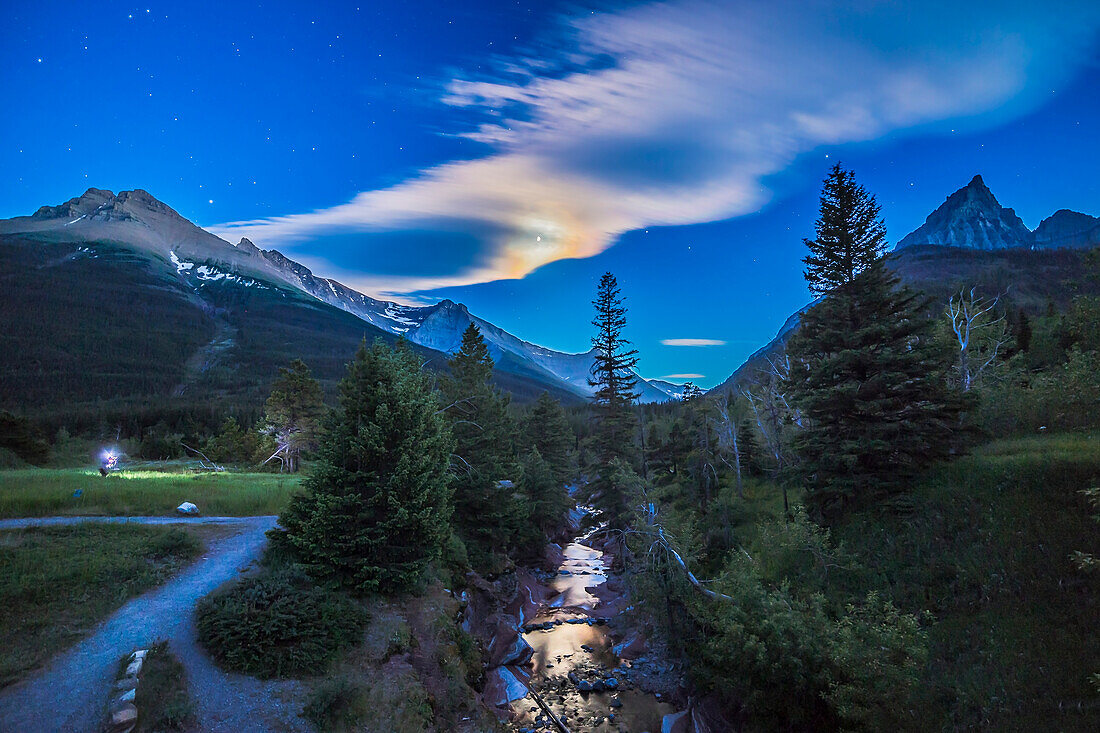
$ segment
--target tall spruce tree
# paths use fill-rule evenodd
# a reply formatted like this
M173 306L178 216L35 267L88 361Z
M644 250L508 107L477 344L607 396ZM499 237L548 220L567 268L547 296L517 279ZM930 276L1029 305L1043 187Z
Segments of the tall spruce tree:
M443 396L455 439L453 467L455 475L454 485L455 523L475 565L484 566L492 553L512 549L525 518L523 505L518 500L514 483L518 478L514 441L515 427L508 411L509 397L494 386L491 381L494 363L478 327L472 322L463 333L462 346L449 361L450 377L444 381Z
M555 480L559 485L563 485L572 478L574 471L572 449L575 442L575 437L564 410L559 402L544 391L536 401L529 413L526 422L526 436L529 446L535 448L546 463Z
M629 498L623 494L636 482L624 479L624 472L630 470L635 451L634 440L636 421L633 404L638 395L635 391L637 381L633 370L637 363L637 352L622 335L626 322L626 310L615 275L609 272L602 276L593 305L597 312L592 322L597 334L591 339L596 354L589 383L595 389L592 398L595 420L593 439L599 477L595 483L594 496L603 518L613 529L625 526L627 517L624 507L629 506ZM608 471L611 463L615 461L615 471Z
M295 496L279 520L286 532L279 534L314 577L335 580L359 592L391 592L409 589L419 581L428 563L438 556L450 532L451 495L448 465L452 444L445 420L438 413L438 403L429 377L422 372L415 355L403 344L392 350L379 340L370 349L361 346L340 386L340 403L321 445L317 463L303 485L304 493Z
M825 182L817 228L819 239L811 241L806 274L811 291L826 296L803 316L798 332L789 342L791 394L801 412L803 427L793 441L798 460L794 473L807 489L807 503L819 516L830 517L850 507L864 506L904 488L906 480L922 467L948 454L956 441L962 399L946 385L950 355L935 337L935 323L925 314L928 300L899 285L899 280L882 262L886 234L874 198L855 182L853 174L836 165Z
M820 216L816 223L816 238L802 240L810 252L802 261L807 267L804 274L813 295L824 295L852 282L856 276L881 259L887 248L886 229L880 217L881 210L874 197L856 182L853 172L842 168L838 161L824 181L820 202Z

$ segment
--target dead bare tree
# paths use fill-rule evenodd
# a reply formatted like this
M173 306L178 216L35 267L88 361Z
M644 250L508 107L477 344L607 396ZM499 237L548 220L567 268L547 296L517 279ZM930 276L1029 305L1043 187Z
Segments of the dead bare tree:
M1002 350L1010 340L1004 310L998 308L1000 296L987 299L978 294L975 287L968 291L962 290L950 298L945 311L958 347L958 368L959 384L964 391L969 391L980 379L982 375L995 361Z
M743 499L744 495L741 454L738 439L737 425L733 415L732 394L724 394L714 401L717 419L715 420L719 446L718 457L726 466L734 470L738 497ZM732 462L726 458L732 454Z
M733 602L734 598L706 587L704 581L700 581L689 568L686 561L676 547L673 539L657 520L657 508L654 503L648 502L640 508L644 522L636 524L627 530L617 531L621 537L620 543L625 547L627 537L636 537L647 543L645 556L652 565L658 558L680 569L690 584L698 591L711 598ZM751 560L746 551L742 548L742 552Z
M208 456L201 451L192 447L181 441L180 445L187 450L200 456L199 463L203 469L219 472L225 471L225 468L211 461Z

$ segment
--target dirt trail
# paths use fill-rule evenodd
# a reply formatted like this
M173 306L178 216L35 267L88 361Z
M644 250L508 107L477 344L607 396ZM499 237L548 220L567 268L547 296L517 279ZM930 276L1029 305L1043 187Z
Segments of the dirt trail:
M117 665L123 654L165 638L186 667L198 718L197 731L305 731L311 728L298 716L300 685L293 681L266 682L240 675L228 674L217 668L197 643L193 612L199 599L240 572L258 558L266 541L265 532L275 526L276 516L236 518L78 517L0 520L0 529L92 522L156 524L175 523L211 523L240 525L241 532L211 543L203 557L158 588L132 600L99 625L90 636L57 656L29 677L0 691L0 731L63 731L71 733L98 731L103 723Z

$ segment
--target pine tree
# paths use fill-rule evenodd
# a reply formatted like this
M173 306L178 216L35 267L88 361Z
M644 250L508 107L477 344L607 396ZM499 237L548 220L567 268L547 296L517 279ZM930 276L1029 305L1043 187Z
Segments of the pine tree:
M837 162L824 181L820 202L820 216L816 224L816 238L803 240L810 252L802 261L808 266L804 273L812 295L823 295L852 282L858 274L880 260L887 246L885 225L880 218L880 208L875 199L855 180L854 172L843 169Z
M632 407L637 395L634 391L637 381L633 370L637 363L637 352L622 335L626 322L626 311L615 276L609 272L602 276L593 305L597 312L591 324L597 329L592 341L596 353L589 383L595 390L592 398L595 417L594 446L601 473L593 491L603 518L613 528L623 527L628 518L621 509L626 503L625 498L619 494L629 482L623 481L614 482L607 479L604 469L616 460L629 468L634 454L634 435L636 420Z
M318 460L303 485L304 493L295 496L279 520L286 532L278 534L313 575L323 580L335 580L361 593L402 591L415 586L450 534L451 495L448 465L452 442L429 378L421 371L416 356L404 345L392 350L379 340L369 349L361 346L340 386L340 404L320 447Z
M741 469L746 477L759 476L762 472L762 461L761 450L756 431L747 419L738 426L737 435Z
M1025 311L1021 308L1018 313L1018 320L1016 334L1016 346L1018 351L1026 353L1029 350L1032 338L1032 330L1029 319Z
M536 449L551 471L557 483L564 485L572 476L574 470L572 451L575 439L564 410L559 402L544 391L532 407L526 421L526 437L528 445Z
M565 523L566 515L572 506L572 502L564 486L558 479L551 466L543 457L537 448L532 448L524 457L521 463L522 487L530 508L530 526L538 530L538 535L530 537L536 547L541 547L547 536Z
M515 427L508 413L509 397L491 384L494 363L478 327L472 322L463 333L462 345L449 362L451 375L444 383L445 413L450 419L455 440L454 461L455 479L454 483L455 523L475 563L483 566L493 552L506 551L514 546L517 534L526 520L523 509L517 501L515 483L518 479L514 443Z
M325 411L321 386L312 376L308 366L301 359L296 359L286 368L280 368L280 372L272 386L272 391L265 405L265 413L260 430L275 439L277 450L268 460L279 458L284 471L295 472L299 471L301 451L313 449L316 445Z
M924 465L947 455L955 442L963 400L948 387L946 376L950 355L935 337L935 323L924 315L928 301L900 285L897 277L885 268L881 255L884 228L880 220L869 223L865 217L879 209L873 197L856 184L851 173L836 166L825 184L817 230L828 234L812 244L806 277L813 292L826 292L826 297L804 315L798 331L787 346L792 361L791 394L802 415L803 428L793 440L799 462L793 471L807 489L807 502L819 516L830 516L849 507L864 506L903 487L906 480Z

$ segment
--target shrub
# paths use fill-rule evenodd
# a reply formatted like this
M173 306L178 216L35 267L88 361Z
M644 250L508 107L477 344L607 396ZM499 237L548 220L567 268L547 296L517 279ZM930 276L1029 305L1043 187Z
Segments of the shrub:
M333 731L352 730L359 727L368 714L371 708L367 687L363 684L345 677L337 677L324 681L312 691L303 711L303 716L322 731Z
M313 586L306 575L291 568L246 579L223 591L217 591L202 600L198 608L199 639L216 660L228 668L263 678L301 676L315 671L327 664L338 650L354 642L367 620L367 614L359 605L342 595Z
M390 733L415 733L432 729L433 718L429 695L411 669L398 667L372 677L355 677L341 676L326 680L316 687L310 695L303 712L304 717L325 732L361 731L386 731Z

